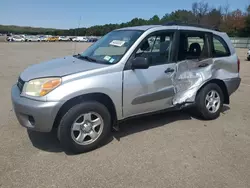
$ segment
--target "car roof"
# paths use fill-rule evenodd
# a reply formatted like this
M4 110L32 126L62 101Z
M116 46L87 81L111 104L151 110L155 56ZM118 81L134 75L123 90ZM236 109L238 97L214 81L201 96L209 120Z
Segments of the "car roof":
M118 30L140 30L144 31L155 28L158 30L176 29L179 30L189 30L198 31L211 32L215 34L220 35L222 32L217 31L212 29L202 28L204 27L189 26L173 25L168 26L164 25L141 25L143 26L138 26L128 27L117 29Z
M236 53L235 52L235 50L232 44L230 39L227 34L228 33L218 31L214 29L209 29L211 28L204 27L197 25L179 24L181 25L176 24L172 24L170 23L169 25L165 24L166 25L146 25L130 27L121 28L116 30L139 30L144 31L151 30L152 32L156 31L167 30L183 30L198 31L209 32L215 35L222 37L229 47L232 54Z
M145 31L151 28L154 28L158 26L158 27L162 25L141 25L143 26L138 26L126 27L118 29L116 30L140 30Z

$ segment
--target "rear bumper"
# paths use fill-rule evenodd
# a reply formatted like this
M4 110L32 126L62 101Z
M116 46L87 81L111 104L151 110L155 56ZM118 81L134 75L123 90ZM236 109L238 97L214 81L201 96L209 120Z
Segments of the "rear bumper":
M236 91L239 87L241 82L241 78L237 77L239 78L235 78L224 80L225 83L228 91L228 94L229 96Z
M12 88L11 94L12 104L17 118L19 122L22 126L27 128L31 130L42 132L50 132L52 129L54 122L54 121L59 110L62 105L60 102L46 102L38 101L26 98L20 96L19 88L15 85Z

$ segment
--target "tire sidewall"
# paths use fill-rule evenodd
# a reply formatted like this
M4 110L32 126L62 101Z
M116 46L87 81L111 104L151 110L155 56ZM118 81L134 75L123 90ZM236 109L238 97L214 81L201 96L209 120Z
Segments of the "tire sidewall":
M76 105L71 108L63 117L60 123L58 131L59 136L62 147L67 151L69 151L75 153L80 153L89 151L95 149L101 145L104 144L105 140L107 139L111 129L111 119L110 114L106 107L100 103L93 101L94 102L89 101L91 102L84 102ZM101 134L98 138L97 140L90 144L86 145L82 145L78 144L72 139L71 134L71 128L74 121L82 114L87 113L92 111L97 113L102 117L104 124L103 130Z
M211 83L206 85L205 85L198 94L197 101L196 100L196 105L203 118L206 120L212 120L218 118L220 116L221 110L223 106L224 97L223 93L221 89L217 84ZM214 113L212 113L206 108L205 99L208 93L213 90L215 90L220 96L220 106L218 110Z

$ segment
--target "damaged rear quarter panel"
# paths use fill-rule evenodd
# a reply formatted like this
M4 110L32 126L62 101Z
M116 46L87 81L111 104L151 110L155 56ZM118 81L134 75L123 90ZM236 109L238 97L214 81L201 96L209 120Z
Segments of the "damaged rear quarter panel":
M223 81L228 80L239 77L237 66L237 58L236 54L229 57L218 58L214 58L206 59L201 61L189 60L182 61L177 63L176 69L176 73L173 77L173 83L175 90L175 95L173 99L173 105L183 104L188 103L194 103L196 96L198 90L205 84L210 81L214 79L218 79Z

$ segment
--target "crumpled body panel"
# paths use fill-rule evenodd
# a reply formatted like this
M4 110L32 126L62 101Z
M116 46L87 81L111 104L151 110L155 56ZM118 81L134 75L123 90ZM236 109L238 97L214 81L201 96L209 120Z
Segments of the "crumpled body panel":
M201 61L186 60L178 63L176 69L176 73L173 77L173 84L175 88L175 95L173 99L173 105L181 105L190 103L194 103L197 92L204 84L213 79L226 80L235 78L240 76L237 70L237 64L232 61L233 59L237 59L237 57L231 57L229 58L223 58L223 60L219 59L208 59Z

